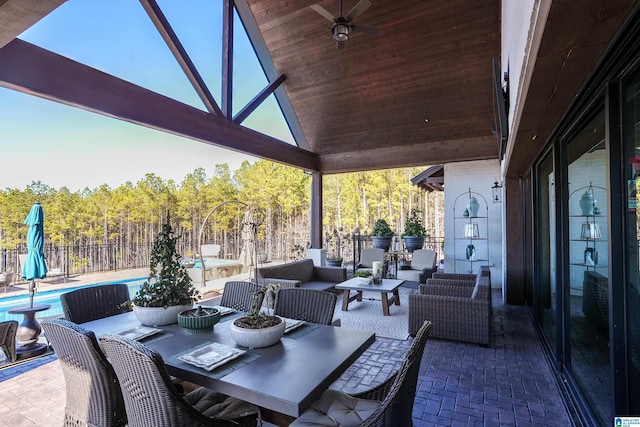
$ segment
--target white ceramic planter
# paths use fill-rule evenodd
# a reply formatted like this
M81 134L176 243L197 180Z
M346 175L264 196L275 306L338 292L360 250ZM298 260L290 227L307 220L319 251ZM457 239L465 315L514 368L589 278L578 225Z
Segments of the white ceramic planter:
M134 306L134 312L141 324L148 326L159 326L177 323L177 318L179 313L192 308L192 305L180 305L178 306L170 306L166 308L162 307L144 307Z
M258 348L270 346L278 342L284 333L286 323L283 319L280 324L271 327L259 329L249 329L236 326L232 321L229 329L232 337L239 346L250 348Z

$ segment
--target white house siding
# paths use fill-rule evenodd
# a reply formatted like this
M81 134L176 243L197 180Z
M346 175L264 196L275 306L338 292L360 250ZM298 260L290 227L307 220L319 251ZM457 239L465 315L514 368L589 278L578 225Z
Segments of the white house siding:
M477 242L478 258L486 258L486 243L488 247L489 263L491 271L493 287L501 288L503 283L502 252L503 244L502 209L503 203L493 203L492 196L492 188L496 179L500 181L500 168L498 160L484 160L478 161L451 163L445 164L445 200L444 204L445 242L445 272L467 273L469 269L469 263L462 261L455 261L455 259L465 258L465 249L468 243L462 239L454 239L464 235L464 220L458 219L454 221L454 204L458 195L470 191L478 193L486 199L488 217L487 222L482 218L478 219L481 237L489 237L486 242ZM455 208L455 217L461 217L469 197L464 196L458 199ZM484 202L481 198L477 197L481 205L478 215L484 216ZM485 263L474 264L474 272L478 270L478 266Z

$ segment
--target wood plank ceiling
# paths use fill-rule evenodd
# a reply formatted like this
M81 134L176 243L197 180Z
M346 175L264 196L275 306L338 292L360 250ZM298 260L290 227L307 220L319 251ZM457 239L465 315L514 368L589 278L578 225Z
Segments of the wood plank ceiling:
M338 16L338 0L283 1L279 0L247 0L277 71L287 76L284 87L311 150L319 155L322 172L332 172L423 165L477 159L498 158L497 138L493 133L492 79L491 58L500 54L500 9L498 1L482 2L463 0L372 0L373 5L356 19L354 23L380 28L377 36L352 32L344 50L337 50L329 29L331 23L308 7L316 3ZM356 4L357 0L344 1L344 15Z
M244 7L248 6L278 73L287 75L283 86L311 153L297 152L264 156L274 160L327 173L426 165L468 160L498 158L492 101L492 58L500 55L500 1L481 2L470 0L372 0L373 5L356 19L355 23L380 28L377 35L352 33L344 50L337 50L329 29L331 23L308 7L317 2L334 15L338 15L338 0L238 0ZM273 145L272 153L282 151L282 144L256 139L259 148L253 150L244 131L235 132L237 144L233 145L233 124L221 124L211 120L211 132L198 129L191 137L200 141L223 146L256 155L269 154L268 145ZM36 20L38 12L44 17L62 1L50 0L28 10L18 28L0 27L0 49ZM136 122L136 118L114 113L114 106L103 107L88 99L78 102L63 94L45 97ZM5 11L20 15L21 0L0 0L0 24ZM153 122L154 128L163 129L189 137L190 131ZM14 43L20 54L28 52L39 60L47 57L26 46ZM28 86L39 81L34 77L19 89L42 96L46 88L35 90ZM344 15L356 4L358 0L344 0ZM10 76L15 79L25 72L21 63ZM225 130L224 142L216 142L215 131ZM96 75L90 81L100 81L105 77ZM124 83L113 80L111 84L126 87ZM4 21L17 22L15 17ZM139 120L149 126L149 120Z

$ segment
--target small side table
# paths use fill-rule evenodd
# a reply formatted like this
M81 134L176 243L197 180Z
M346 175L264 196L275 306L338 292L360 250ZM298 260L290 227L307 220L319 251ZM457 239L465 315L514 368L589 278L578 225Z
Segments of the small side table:
M8 310L9 314L23 314L24 317L18 328L16 336L20 346L15 350L19 359L24 359L41 355L47 351L47 346L37 342L41 332L41 327L35 316L37 312L48 310L52 306L49 304L42 304L31 307L27 306L19 307Z

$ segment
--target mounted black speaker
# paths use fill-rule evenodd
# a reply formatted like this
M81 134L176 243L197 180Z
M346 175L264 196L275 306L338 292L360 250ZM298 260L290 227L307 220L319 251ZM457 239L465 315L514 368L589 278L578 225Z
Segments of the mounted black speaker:
M499 157L500 161L504 158L508 137L508 84L506 91L501 84L507 79L503 79L500 64L498 56L492 59L493 67L493 73L494 93L493 97L494 111L494 128L497 138Z

